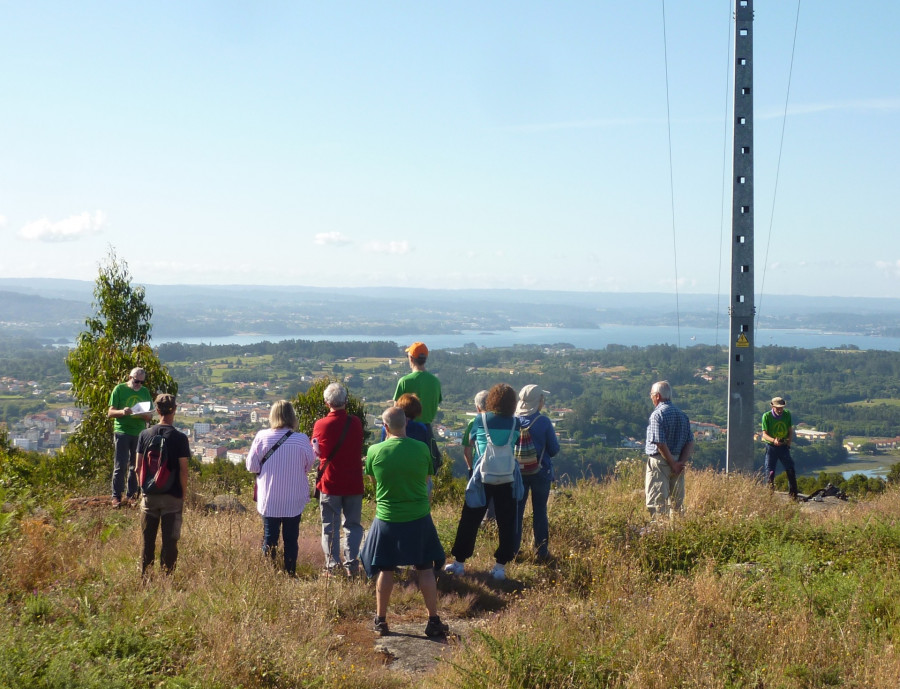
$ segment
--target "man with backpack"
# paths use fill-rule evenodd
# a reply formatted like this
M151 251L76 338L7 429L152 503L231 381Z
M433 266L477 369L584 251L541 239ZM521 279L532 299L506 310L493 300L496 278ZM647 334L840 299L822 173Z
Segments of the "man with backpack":
M517 555L521 546L524 513L530 492L532 505L533 543L536 559L540 562L550 562L549 544L549 525L547 508L553 476L552 458L560 452L560 445L552 423L547 416L540 413L545 401L545 392L538 385L525 385L519 393L516 414L521 426L515 452L522 476L524 495L518 502L517 527L515 545Z
M170 394L159 394L155 399L156 410L161 418L159 423L141 432L138 441L136 463L136 472L143 497L141 504L141 526L143 538L142 573L146 577L155 557L156 536L161 526L160 566L167 575L174 570L178 554L177 543L180 537L184 499L187 487L188 473L188 461L191 454L187 436L173 427L176 408L175 396Z

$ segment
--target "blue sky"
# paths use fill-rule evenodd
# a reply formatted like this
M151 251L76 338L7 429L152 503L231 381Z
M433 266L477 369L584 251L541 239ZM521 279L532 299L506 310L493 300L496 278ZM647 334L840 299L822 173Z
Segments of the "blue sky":
M79 3L0 2L0 47L0 276L92 279L111 244L139 282L337 286L484 287L673 293L677 273L680 292L727 293L729 257L730 189L730 133L725 127L732 2L367 2L87 2ZM755 84L756 293L900 297L900 235L895 204L900 170L899 2L822 0L801 5L787 119L783 119L797 6L794 0L755 1ZM777 167L782 126L785 132L780 171Z

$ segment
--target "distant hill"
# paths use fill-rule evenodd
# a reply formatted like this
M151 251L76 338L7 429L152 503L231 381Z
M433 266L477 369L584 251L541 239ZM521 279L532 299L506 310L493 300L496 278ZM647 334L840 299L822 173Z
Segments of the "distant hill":
M204 285L146 285L147 298L154 311L154 337L223 336L243 332L285 335L363 333L388 334L414 331L426 334L479 329L499 330L518 326L547 325L572 328L592 328L610 324L631 325L671 325L677 312L674 293L620 293L508 290L432 290L395 287L355 288L322 288L294 286ZM94 282L56 279L0 278L0 334L23 334L73 339L90 313ZM900 299L767 295L762 301L760 325L768 328L805 328L897 336L900 332ZM728 297L698 294L680 294L677 301L681 325L710 328L727 322Z

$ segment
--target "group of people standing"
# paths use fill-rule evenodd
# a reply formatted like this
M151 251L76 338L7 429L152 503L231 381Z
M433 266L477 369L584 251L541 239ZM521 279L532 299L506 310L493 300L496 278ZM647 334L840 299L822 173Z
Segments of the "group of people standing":
M382 441L371 446L362 462L363 430L359 418L347 412L347 390L337 382L327 386L322 394L330 412L314 424L311 441L297 431L286 401L273 405L269 428L258 433L248 453L246 468L257 475L258 495L257 508L264 521L263 550L273 557L282 531L285 570L293 574L296 568L298 523L310 495L305 473L316 467L326 577L339 572L352 577L363 571L376 581L375 632L388 634L387 611L397 568L412 566L428 612L427 636L442 636L448 629L438 615L435 573L445 564L445 553L431 516L430 489L441 460L431 425L442 398L440 381L426 370L428 350L420 341L407 348L411 373L399 380L395 393L395 404L384 411ZM472 470L453 548L454 561L444 568L448 574L464 574L464 562L472 555L488 502L492 502L500 540L491 574L497 580L505 579L505 566L519 553L522 537L522 520L529 494L533 504L535 553L538 561L550 561L547 507L553 475L552 459L559 451L559 443L549 418L540 414L546 393L533 384L517 392L507 384L499 384L476 395L476 415L468 429L466 458ZM489 444L520 448L525 438L527 464L514 461L507 482L484 481L481 463ZM374 480L376 515L364 539L361 521L364 474ZM286 448L277 455L279 442Z
M480 527L490 506L497 526L498 542L490 575L496 580L506 579L506 566L521 550L525 506L531 498L534 558L539 562L550 562L548 508L555 458L561 449L551 420L541 413L547 394L536 385L526 385L518 392L504 382L479 392L474 399L476 413L465 432L462 446L470 477L448 564L431 515L431 481L442 461L431 426L442 398L440 381L426 370L428 348L419 341L407 349L412 372L397 382L394 405L382 412L383 436L362 458L364 439L362 420L347 411L348 391L339 383L328 384L322 396L330 412L314 424L311 439L297 430L298 419L289 401L276 401L270 409L269 428L257 432L247 455L246 468L255 475L254 499L263 521L263 552L274 559L281 541L284 570L294 576L297 567L300 518L311 498L308 474L315 469L326 576L361 574L376 578L376 633L389 633L386 617L396 569L414 566L429 616L425 634L439 637L448 631L437 612L436 570L457 576L466 574L465 562L473 555ZM147 372L137 367L111 394L108 416L115 421L115 462L112 483L114 507L142 491L141 520L143 539L142 571L147 574L154 561L157 532L162 530L161 567L167 574L176 567L190 452L188 437L172 426L177 405L173 394L158 394L153 403L161 422L148 429L150 392L143 385ZM653 518L683 508L685 470L695 444L687 415L672 404L672 388L666 380L654 383L649 394L654 405L648 424L646 442L646 505ZM797 495L796 476L790 454L792 423L783 398L775 397L762 420L763 440L767 443L766 470L770 484L774 481L775 463L780 460L786 468L792 497ZM169 477L164 489L149 491L136 478L151 448L161 445L155 436L163 436ZM361 521L365 474L374 481L376 513L365 539ZM508 459L508 470L498 471L493 462Z

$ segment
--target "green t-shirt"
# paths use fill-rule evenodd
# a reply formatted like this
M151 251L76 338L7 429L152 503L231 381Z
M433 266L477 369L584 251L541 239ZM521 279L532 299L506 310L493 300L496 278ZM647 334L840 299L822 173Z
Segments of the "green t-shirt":
M115 409L123 409L131 407L140 402L153 402L149 389L145 385L136 391L127 383L121 383L114 388L110 397L109 406ZM127 435L138 436L147 427L147 423L141 416L124 416L114 418L114 432Z
M788 439L792 425L792 418L790 412L785 409L777 418L772 414L771 410L764 413L762 417L762 431L774 438L783 439Z
M474 446L474 440L471 436L471 431L476 417L472 417L474 418L470 419L464 432L462 437L461 446L466 447Z
M419 440L392 437L369 448L365 464L365 473L375 478L376 517L387 522L407 522L426 517L430 512L426 477L433 474L432 458L427 445Z
M442 398L440 381L436 376L426 371L414 371L399 380L393 399L397 400L402 394L413 393L417 395L422 405L422 414L414 420L430 425L433 421Z

